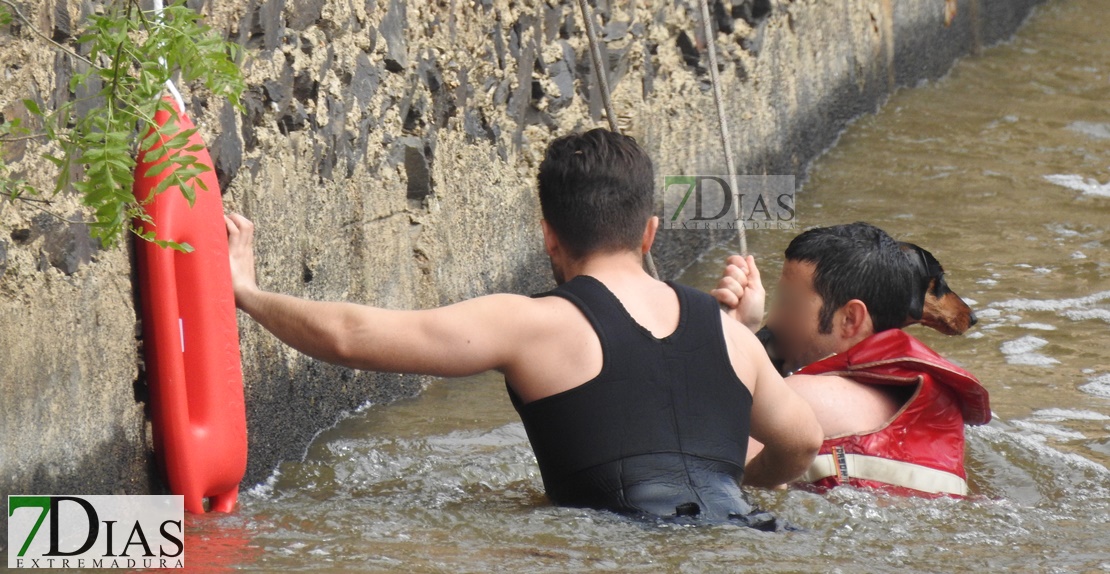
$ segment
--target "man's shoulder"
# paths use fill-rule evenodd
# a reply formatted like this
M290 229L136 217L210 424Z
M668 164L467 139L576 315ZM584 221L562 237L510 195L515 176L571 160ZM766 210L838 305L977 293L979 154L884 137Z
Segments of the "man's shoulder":
M811 406L827 436L835 436L873 431L892 418L904 403L893 389L863 383L849 377L831 374L821 375L796 374L785 378L786 383Z
M942 385L956 393L959 398L965 420L970 424L983 424L990 421L989 396L987 391L973 374L943 357L916 338L900 329L891 329L874 334L845 352L814 363L801 370L801 374L820 375L837 375L853 379L868 386L902 386L915 383L919 378L927 375L934 384Z

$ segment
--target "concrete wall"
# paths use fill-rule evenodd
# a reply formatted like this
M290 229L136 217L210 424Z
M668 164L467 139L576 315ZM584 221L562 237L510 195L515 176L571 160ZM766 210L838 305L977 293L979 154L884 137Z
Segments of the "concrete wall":
M237 2L209 0L190 4L208 14L211 25L248 49L243 68L249 82L244 115L185 86L191 110L213 152L227 204L257 222L260 283L269 289L316 299L347 300L398 308L429 307L495 291L532 292L549 286L549 273L541 249L533 176L547 142L559 134L604 124L578 15L571 0L511 2L504 0L256 0ZM140 493L162 489L152 469L130 249L102 250L89 240L84 224L63 224L33 203L0 201L0 493ZM894 88L943 75L955 58L1010 36L1038 0L960 0L954 24L943 26L944 0L727 0L715 7L723 83L741 173L801 174L853 117L875 110ZM691 0L599 3L619 123L651 152L658 174L724 173L696 6ZM314 433L357 405L413 395L423 388L420 378L351 371L320 364L285 347L244 317L240 319L251 450L246 486L264 479L281 460L300 457ZM49 108L65 97L73 64L16 23L0 33L0 114L25 117L20 100L31 96ZM28 0L20 4L42 33L68 43L89 4L71 0ZM662 235L654 253L664 275L671 276L722 235L674 231ZM23 141L0 144L5 159L39 187L50 188L51 166L39 158L41 143ZM77 221L82 215L74 198L65 194L46 208Z

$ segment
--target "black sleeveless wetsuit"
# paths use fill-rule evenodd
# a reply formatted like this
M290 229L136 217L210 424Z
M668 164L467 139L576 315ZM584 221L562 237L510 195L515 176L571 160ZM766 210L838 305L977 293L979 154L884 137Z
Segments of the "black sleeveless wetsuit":
M693 516L710 521L735 520L763 529L775 529L775 519L766 513L756 512L740 489L747 446L752 397L731 366L723 334L719 306L710 295L670 282L680 302L680 320L675 332L660 340L634 321L616 297L600 281L588 276L579 276L542 296L560 296L574 303L588 319L600 339L604 364L596 378L575 388L524 405L510 387L509 394L521 418L535 454L548 497L556 504L660 517Z

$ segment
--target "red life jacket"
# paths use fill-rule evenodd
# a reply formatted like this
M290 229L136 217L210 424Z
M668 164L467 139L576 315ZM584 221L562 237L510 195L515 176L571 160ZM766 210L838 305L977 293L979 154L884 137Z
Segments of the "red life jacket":
M824 441L816 459L802 479L822 490L846 483L854 486L874 488L907 494L945 494L961 496L967 493L964 459L964 424L979 425L989 422L991 417L988 392L972 374L946 360L915 338L900 329L889 329L868 337L844 353L834 355L800 369L797 374L841 376L863 384L880 385L917 386L912 396L886 425L872 432L833 437Z

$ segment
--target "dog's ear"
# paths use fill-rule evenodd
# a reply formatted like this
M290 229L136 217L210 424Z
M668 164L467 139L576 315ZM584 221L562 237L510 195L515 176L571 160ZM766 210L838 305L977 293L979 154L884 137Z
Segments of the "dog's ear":
M917 251L926 269L926 274L932 277L941 278L945 272L943 267L932 253L918 246L913 246Z
M929 276L930 274L930 258L939 268L939 262L928 252L914 244L906 242L898 242L900 248L907 257L915 269L915 276L919 278Z
M924 250L914 244L906 242L899 242L900 248L910 261L914 271L908 308L908 316L914 322L922 320L926 294L930 284L928 260L923 254Z
M915 281L912 287L908 310L908 316L915 321L921 321L923 317L926 291L922 289L919 283Z

